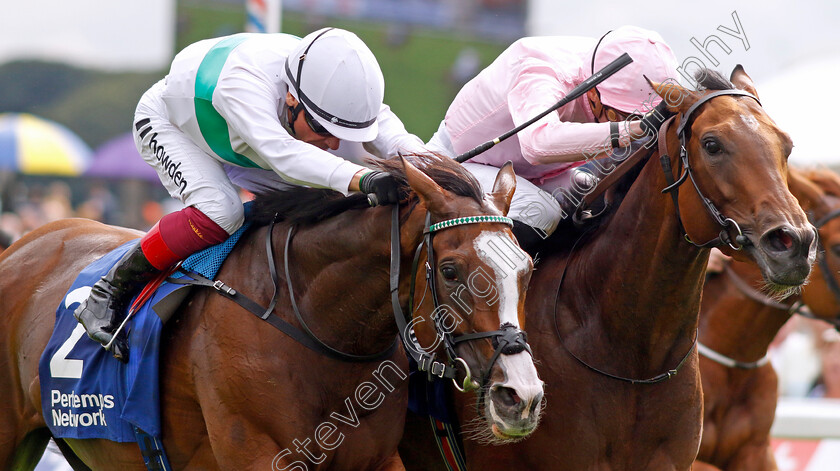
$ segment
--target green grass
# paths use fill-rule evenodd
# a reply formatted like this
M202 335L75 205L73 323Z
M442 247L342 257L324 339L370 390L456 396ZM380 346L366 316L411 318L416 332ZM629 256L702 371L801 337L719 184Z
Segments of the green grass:
M456 92L448 80L449 69L460 51L466 47L472 47L479 53L483 67L488 64L509 44L488 42L475 38L464 37L455 32L418 28L411 29L405 42L398 46L388 45L388 24L341 19L319 18L307 18L299 14L284 11L282 19L283 32L302 36L323 26L335 26L353 31L370 47L379 62L385 78L385 100L404 123L407 129L425 141L429 139L438 126ZM242 30L245 21L244 8L237 5L217 4L211 7L205 2L191 0L179 2L179 17L178 49L200 39L228 34Z

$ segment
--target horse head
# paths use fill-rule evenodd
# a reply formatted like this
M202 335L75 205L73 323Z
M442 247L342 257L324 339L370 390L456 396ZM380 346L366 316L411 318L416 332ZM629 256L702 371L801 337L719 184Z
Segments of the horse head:
M414 326L418 341L429 351L450 359L459 372L455 383L458 389L477 389L477 409L479 417L473 425L473 432L489 441L511 441L525 436L536 428L542 407L543 383L538 377L524 331L524 298L533 268L532 260L518 245L505 218L515 189L515 176L510 162L499 171L492 192L478 199L460 197L443 188L407 160L403 160L406 180L419 199L419 206L428 214L426 235L427 257L418 261L426 266L426 272L416 274L417 290ZM457 225L459 230L446 230Z
M802 291L802 301L810 310L814 316L832 323L840 328L840 277L836 274L840 272L840 176L829 170L822 169L806 171L790 168L788 178L791 191L798 200L811 221L818 230L819 251L817 257L819 272L811 276L808 284Z
M715 71L703 70L697 75L704 90L695 93L668 81L652 85L667 103L670 111L677 113L676 124L666 134L668 154L680 157L675 167L682 167L682 177L668 189L674 190L688 175L696 191L678 192L677 205L687 239L695 245L709 247L715 239L723 252L740 260L752 260L759 266L769 289L777 293L786 293L804 284L816 255L816 231L786 185L787 160L793 146L790 137L778 127L761 106L753 82L740 65L734 69L729 81Z

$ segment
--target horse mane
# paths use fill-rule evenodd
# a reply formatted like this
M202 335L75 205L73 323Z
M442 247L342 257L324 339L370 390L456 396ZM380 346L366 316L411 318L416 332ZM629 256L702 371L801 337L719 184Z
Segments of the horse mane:
M252 207L251 220L255 225L265 225L273 221L284 221L292 224L311 225L328 219L352 209L361 209L369 207L366 194L355 193L346 197L336 190L301 187L288 187L283 189L265 188L256 191ZM483 194L479 183L463 166L453 160L437 154L412 154L403 157L444 189L456 195L471 198L480 204L483 199ZM408 184L405 171L399 157L395 157L388 159L367 159L366 161L371 167L392 174L399 182L402 202L409 202L416 197Z
M728 79L719 72L715 70L707 68L702 68L695 73L695 79L698 83L698 88L702 90L728 90L736 88Z
M597 233L596 229L609 222L617 211L635 180L641 172L644 165L640 165L626 174L609 190L611 198L610 207L602 216L594 219L579 227L568 217L563 219L553 234L544 241L544 253L548 254L563 249L578 240L583 232L587 232L592 235ZM735 89L734 85L718 71L707 68L702 68L695 73L695 78L698 83L698 90L724 90Z

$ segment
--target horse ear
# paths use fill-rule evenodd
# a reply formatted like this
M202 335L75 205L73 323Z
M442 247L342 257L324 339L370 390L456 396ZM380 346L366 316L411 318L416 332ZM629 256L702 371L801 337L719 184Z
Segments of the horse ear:
M400 155L400 159L405 171L407 182L420 199L431 212L440 213L444 213L448 199L447 192L429 177Z
M736 88L744 90L752 94L758 98L758 95L752 80L747 74L741 64L737 64L730 76L730 80L736 87Z
M677 113L686 111L697 101L699 97L696 93L681 86L673 78L659 83L653 82L645 77L649 84L655 91L665 102L671 112Z
M515 172L511 161L507 161L497 174L493 187L492 193L489 194L489 199L497 209L499 209L505 216L508 213L516 186Z

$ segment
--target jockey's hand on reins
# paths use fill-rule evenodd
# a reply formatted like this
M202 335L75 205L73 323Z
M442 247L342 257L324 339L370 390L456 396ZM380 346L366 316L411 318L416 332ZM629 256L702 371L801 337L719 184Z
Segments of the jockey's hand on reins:
M359 183L359 189L364 193L368 194L368 200L371 206L381 205L396 204L399 202L399 182L391 175L381 171L374 170L363 175Z

